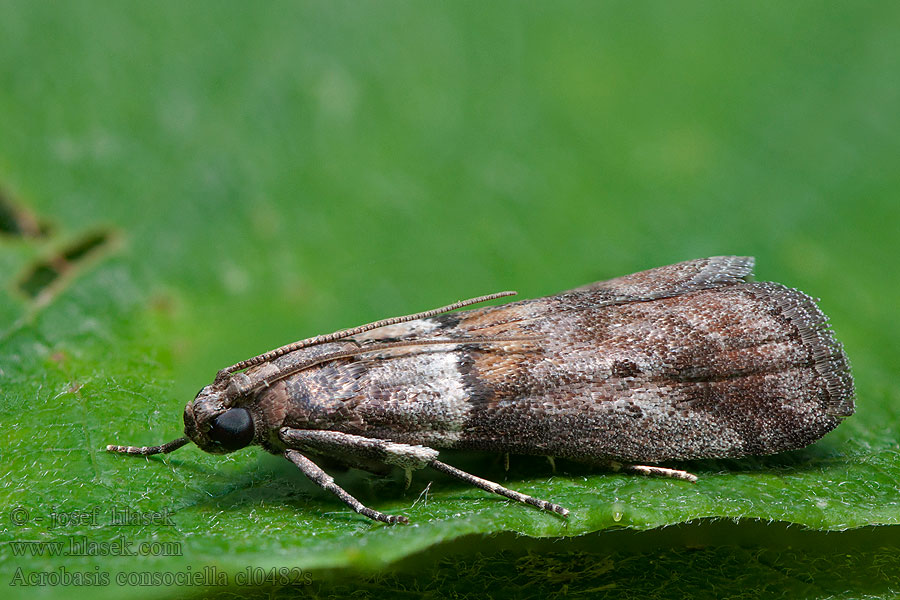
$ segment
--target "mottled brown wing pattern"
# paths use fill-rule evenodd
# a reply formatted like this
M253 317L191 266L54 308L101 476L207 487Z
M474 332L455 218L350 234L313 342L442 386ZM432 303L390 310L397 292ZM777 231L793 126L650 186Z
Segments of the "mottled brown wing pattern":
M473 337L505 335L533 335L541 338L537 350L532 345L499 347L470 345L449 349L412 350L374 363L366 376L367 397L356 404L366 426L357 433L434 446L560 456L585 460L614 459L649 462L662 460L766 454L801 447L815 441L853 412L853 389L846 358L812 299L800 292L774 283L745 283L753 260L737 257L719 257L661 268L581 288L560 295L441 316L412 326L416 330L408 336ZM406 333L396 330L391 334L401 339ZM380 339L376 330L369 340Z

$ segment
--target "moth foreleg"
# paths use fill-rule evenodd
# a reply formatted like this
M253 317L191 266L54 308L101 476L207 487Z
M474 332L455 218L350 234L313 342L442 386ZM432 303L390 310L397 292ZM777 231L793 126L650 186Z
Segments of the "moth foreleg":
M317 465L298 451L293 449L287 449L284 453L285 457L298 467L309 479L324 489L334 494L356 512L374 520L381 521L389 524L400 523L408 524L408 519L401 515L388 515L367 507L335 483L332 477L327 474Z
M380 462L389 465L396 466L408 471L424 468L439 455L438 451L424 446L398 443L334 431L282 428L279 432L279 438L287 447L350 460L354 459Z
M559 505L511 490L496 483L476 476L436 460L431 460L429 466L439 471L456 477L478 488L524 503L565 516L569 515L569 510Z
M363 466L367 463L377 463L398 467L404 470L407 489L411 481L411 471L425 467L438 455L438 451L424 446L404 444L328 430L311 430L284 428L279 431L279 437L284 444L292 449L311 452L335 458L353 466ZM360 513L356 506L346 499L349 498L361 506L355 499L331 481L329 489ZM320 482L304 471L311 479L324 487ZM296 465L303 470L302 465Z
M505 497L565 516L570 512L564 507L511 490L491 481L483 479L436 460L439 451L423 446L403 444L333 431L283 428L279 432L280 440L290 448L319 453L331 456L361 458L369 460L376 460L405 469L407 472L427 466L458 478L474 486ZM360 512L345 496L362 507L359 503L343 490L330 482L333 487L325 488L332 491L356 510ZM325 487L310 475L304 470L310 478ZM303 471L303 466L291 459Z

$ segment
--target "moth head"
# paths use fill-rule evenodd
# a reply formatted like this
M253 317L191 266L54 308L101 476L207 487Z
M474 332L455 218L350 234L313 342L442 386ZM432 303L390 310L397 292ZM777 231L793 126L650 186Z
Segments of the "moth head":
M204 451L216 454L224 454L244 447L252 443L255 437L255 427L252 415L248 409L232 405L235 395L236 387L216 382L214 384L204 387L186 407L184 412L185 436L161 445L140 447L110 444L105 448L110 452L143 456L173 452L192 441ZM233 384L243 383L242 379L238 378Z
M215 454L223 454L237 450L247 446L253 442L255 435L255 428L252 416L248 409L238 406L230 406L225 402L226 394L219 386L209 385L200 390L195 399L187 404L184 413L185 435L204 451Z

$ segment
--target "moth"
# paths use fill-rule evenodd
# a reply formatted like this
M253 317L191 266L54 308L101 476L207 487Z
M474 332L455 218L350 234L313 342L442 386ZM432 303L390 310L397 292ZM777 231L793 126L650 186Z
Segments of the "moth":
M110 452L144 455L172 452L192 441L204 451L220 455L255 444L294 463L313 482L331 492L359 514L385 523L408 523L406 516L383 514L364 505L334 482L310 457L327 457L357 468L398 467L407 471L430 467L488 491L564 516L570 511L554 503L528 496L438 461L439 449L451 449L548 456L604 464L634 472L696 481L693 474L653 465L661 461L771 454L801 448L817 440L854 412L854 388L847 357L814 300L800 291L772 282L748 282L754 262L752 257L716 256L665 266L585 286L551 296L451 313L455 309L515 293L503 292L459 302L444 307L301 340L225 368L187 404L184 413L185 436L157 447L107 446Z

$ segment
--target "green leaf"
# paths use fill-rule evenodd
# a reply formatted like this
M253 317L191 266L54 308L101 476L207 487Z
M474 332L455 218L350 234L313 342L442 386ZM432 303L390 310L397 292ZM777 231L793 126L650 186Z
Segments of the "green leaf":
M896 102L900 78L893 40L900 17L893 3L794 7L692 3L522 5L517 3L431 5L332 3L84 3L52 4L0 3L0 300L0 417L6 436L0 450L0 581L14 594L71 595L67 583L93 598L120 597L126 583L130 597L291 592L281 575L243 587L237 577L283 567L310 573L321 595L357 587L370 593L422 589L464 595L453 574L496 596L529 588L595 594L633 589L634 598L683 596L664 574L675 573L696 596L710 580L719 597L779 591L788 596L891 596L895 581L898 461L898 279L893 273L900 217ZM220 367L296 339L504 288L532 297L679 260L727 253L756 255L758 279L781 281L819 297L851 359L858 389L858 413L809 449L772 457L676 464L701 476L698 484L618 475L558 461L556 473L544 459L514 457L508 474L499 456L447 454L446 462L571 509L569 520L506 501L433 472L417 472L408 490L398 474L388 478L332 471L337 481L370 507L411 518L410 527L387 527L359 517L280 459L253 448L219 458L188 447L166 457L134 458L107 454L106 443L157 444L181 436L183 407ZM658 551L660 527L684 523L677 530L705 535L699 551L686 538ZM823 533L804 539L808 559L796 554L793 524ZM418 560L429 563L421 569L386 571ZM777 567L775 582L748 586ZM847 573L845 588L829 573Z

